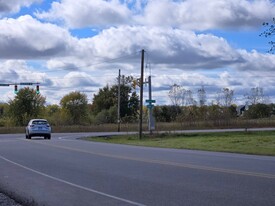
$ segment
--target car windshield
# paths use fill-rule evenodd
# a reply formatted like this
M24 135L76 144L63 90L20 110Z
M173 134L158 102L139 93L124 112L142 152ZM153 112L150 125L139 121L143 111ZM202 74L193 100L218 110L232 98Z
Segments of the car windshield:
M49 123L47 121L43 121L39 120L40 121L33 121L32 124L35 125L46 125Z

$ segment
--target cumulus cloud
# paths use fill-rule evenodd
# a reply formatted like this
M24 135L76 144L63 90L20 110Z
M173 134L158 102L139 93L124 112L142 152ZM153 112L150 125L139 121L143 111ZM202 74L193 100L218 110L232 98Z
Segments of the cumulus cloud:
M3 83L14 83L14 80L17 80L19 76L17 72L16 72L14 68L18 68L19 65L21 67L26 65L22 62L24 61L5 61L0 63L0 81Z
M230 66L244 62L245 60L239 52L231 47L225 39L209 34L197 34L193 32L177 29L167 29L160 27L144 27L122 26L106 29L94 37L82 39L79 39L70 47L75 48L66 56L59 56L52 55L46 66L52 70L58 69L75 70L107 70L111 68L123 68L133 72L140 66L140 50L146 49L146 56L150 59L150 63L157 65L161 69L179 69L183 70L198 69L213 69L226 66Z
M36 13L36 16L39 18L51 20L59 20L64 21L66 25L72 28L91 27L104 27L113 25L117 25L129 23L129 18L131 17L131 13L129 9L128 9L126 5L122 4L117 0L103 1L105 0L92 0L94 1L80 0L77 1L73 0L63 0L60 2L53 2L51 8L49 12L44 12Z
M157 26L172 27L203 31L211 29L254 28L258 28L263 22L275 15L275 4L270 0L213 0L209 1L201 0L187 0L183 1L163 0L137 0L127 1L109 0L111 1L97 0L90 1L82 0L63 0L60 2L53 2L50 10L46 12L35 13L38 18L52 20L62 20L69 28L92 27L96 27L117 26L122 24L141 25Z
M119 26L121 27L106 29L94 37L83 39L79 39L73 44L74 52L67 56L61 57L54 56L47 62L48 68L53 70L57 68L61 69L78 70L83 70L87 69L95 71L110 70L118 68L124 68L130 70L139 70L140 58L140 53L141 49L145 49L147 58L149 58L151 63L166 71L169 69L190 70L197 69L207 69L228 68L240 70L273 70L275 63L275 59L274 55L268 54L262 54L255 51L249 52L245 50L237 50L231 47L225 39L211 34L197 34L194 32L177 29L156 27Z
M63 80L62 84L68 87L77 87L94 86L99 86L99 84L95 82L91 76L84 72L71 72L64 76L64 80Z
M240 54L244 57L246 61L245 61L241 64L238 65L238 69L244 71L265 71L269 72L274 70L275 66L275 55L269 54L263 54L258 52L254 50L252 52L248 52L245 50L240 50Z
M3 83L10 83L15 84L13 83L31 82L35 83L36 82L43 83L41 84L46 85L51 86L53 83L51 79L44 73L43 72L35 71L35 68L33 68L28 65L26 61L20 60L6 60L8 61L4 61L0 62L0 82Z
M34 3L43 1L41 0L0 0L0 15L1 15L9 13L15 13L19 11L21 7L27 7Z
M5 18L0 20L0 58L5 59L29 59L44 58L55 55L59 56L64 54L68 55L69 52L73 52L73 46L75 39L70 36L69 32L55 25L47 23L42 23L28 15L22 16L17 19Z
M178 29L158 27L134 26L125 26L113 27L104 30L96 36L83 39L77 39L71 36L67 30L52 24L40 22L30 16L22 16L17 19L4 19L0 20L0 58L5 59L48 59L48 68L55 69L55 68L75 70L89 68L97 69L102 62L108 64L108 60L121 57L125 57L109 63L113 68L115 63L119 66L126 65L126 68L132 69L136 66L128 66L131 64L139 64L139 53L141 49L145 49L147 54L150 58L151 63L159 66L159 68L170 68L187 70L194 69L213 69L225 67L231 67L239 69L246 69L255 70L264 68L271 70L275 65L274 55L262 54L255 52L248 52L244 50L236 50L230 46L226 40L211 34L196 34L195 32Z
M215 68L241 62L243 61L242 56L236 51L223 39L210 34L198 35L193 32L176 29L166 29L158 27L140 27L122 26L122 27L106 29L102 33L92 38L84 40L89 42L88 44L92 46L94 54L97 56L104 56L112 58L132 54L137 52L144 48L150 57L150 61L155 64L175 65L175 67L181 67L184 69L191 68L189 69L198 68Z
M262 23L264 21L275 15L275 3L269 0L213 0L209 1L201 0L193 0L179 1L165 0L161 1L155 0L150 0L144 10L144 13L138 17L138 22L141 24L175 27L196 30L223 29L241 28L239 29L248 28L258 28Z

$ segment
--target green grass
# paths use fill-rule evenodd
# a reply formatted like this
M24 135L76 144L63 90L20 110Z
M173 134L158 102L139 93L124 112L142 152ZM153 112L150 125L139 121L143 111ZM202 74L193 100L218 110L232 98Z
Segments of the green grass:
M114 143L119 144L124 144L141 146L156 147L166 148L185 149L203 150L212 151L228 152L237 153L251 154L264 155L271 155L275 156L275 131L267 131L263 132L245 132L211 133L204 133L182 134L159 134L151 136L146 135L140 141L137 135L116 136L108 137L96 137L84 138L91 141Z

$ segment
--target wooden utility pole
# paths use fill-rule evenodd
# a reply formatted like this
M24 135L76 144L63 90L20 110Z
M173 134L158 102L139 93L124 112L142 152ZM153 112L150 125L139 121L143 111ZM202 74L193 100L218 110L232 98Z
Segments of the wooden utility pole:
M144 70L144 55L145 51L144 48L141 52L141 69L140 86L140 109L139 113L140 111L139 118L139 139L142 139L142 126L143 120L142 122L143 116L143 86Z

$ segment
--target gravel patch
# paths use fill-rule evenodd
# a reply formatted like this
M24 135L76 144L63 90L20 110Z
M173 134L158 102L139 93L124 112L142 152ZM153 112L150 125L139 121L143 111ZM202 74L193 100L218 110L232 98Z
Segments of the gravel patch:
M7 196L2 193L0 193L0 206L22 206L22 205L16 202Z

